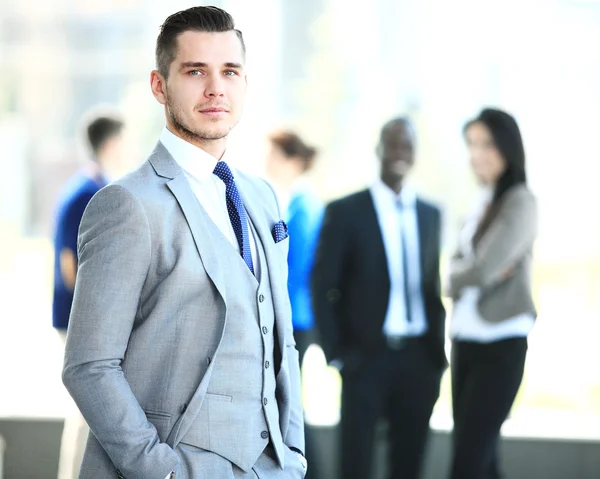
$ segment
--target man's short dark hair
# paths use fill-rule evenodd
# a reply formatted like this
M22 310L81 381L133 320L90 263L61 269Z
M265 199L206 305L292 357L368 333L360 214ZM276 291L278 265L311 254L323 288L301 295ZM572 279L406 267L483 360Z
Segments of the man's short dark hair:
M166 19L161 28L156 45L156 65L158 70L165 79L167 79L170 65L176 56L177 39L180 34L188 31L192 31L216 33L231 31L235 31L241 43L245 55L245 45L241 31L235 29L234 21L231 15L225 11L217 7L211 6L197 6L172 14Z
M120 134L124 126L124 121L117 113L111 114L103 113L105 114L97 114L90 117L85 126L85 136L95 158L103 146L110 138Z

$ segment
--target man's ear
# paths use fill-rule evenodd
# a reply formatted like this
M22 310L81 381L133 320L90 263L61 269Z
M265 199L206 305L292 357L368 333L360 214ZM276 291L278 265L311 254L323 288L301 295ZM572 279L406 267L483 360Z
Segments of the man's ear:
M167 102L166 85L166 81L159 71L153 70L150 75L150 83L152 92L155 97L159 103L165 105Z

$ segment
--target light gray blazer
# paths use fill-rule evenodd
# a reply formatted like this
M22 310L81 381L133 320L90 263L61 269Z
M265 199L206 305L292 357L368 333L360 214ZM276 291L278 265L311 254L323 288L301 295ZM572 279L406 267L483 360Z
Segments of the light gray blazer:
M80 477L94 479L113 478L117 469L127 479L162 479L177 468L179 460L174 450L196 417L204 397L223 330L227 312L224 283L239 281L220 267L219 252L208 240L206 218L181 169L160 142L151 156L140 168L97 193L87 207L79 231L79 267L66 347L63 381L88 423L93 434L88 442ZM287 256L289 239L275 244L270 229L281 219L274 193L267 183L237 172L236 182L249 215L263 243L267 263L261 273L270 275L278 340L282 355L276 386L282 436L286 446L304 450L303 417L301 406L299 361L292 333L291 312L287 290ZM244 363L239 363L240 374L244 374Z
M497 215L474 249L474 255L465 259L458 251L451 260L448 290L450 296L456 300L464 287L473 286L481 288L481 294L477 308L482 318L492 323L496 323L523 313L537 314L532 296L531 279L532 247L537 234L537 205L534 197L525 185L517 185L506 192L501 201ZM512 273L506 278L505 273L512 268Z

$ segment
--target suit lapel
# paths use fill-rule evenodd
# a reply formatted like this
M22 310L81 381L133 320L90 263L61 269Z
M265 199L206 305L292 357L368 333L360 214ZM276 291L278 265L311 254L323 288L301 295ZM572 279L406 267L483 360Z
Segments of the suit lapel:
M424 283L424 277L426 273L426 259L428 256L428 243L424 240L431 238L430 223L427 216L427 211L423 203L417 199L416 206L418 236L420 255L421 281Z
M268 220L262 209L258 206L259 202L253 196L247 181L239 175L238 175L235 180L246 210L249 219L253 224L257 232L264 249L267 262L268 264L271 259L271 250L269 247L269 241L273 243L271 232L268 228Z
M368 246L371 250L371 254L373 258L382 258L381 265L381 271L386 277L388 281L391 281L387 261L387 254L385 250L385 246L383 236L383 232L379 220L373 197L370 190L365 190L364 195L365 226L364 230L369 233L370 233L371 237L368 242Z
M269 274L275 318L284 318L284 312L281 306L287 303L283 300L287 294L287 284L280 275L281 268L276 264L277 260L274 249L275 244L272 236L268 217L262 207L259 195L255 193L253 185L240 175L236 175L236 183L244 204L249 219L253 224L262 244L267 265L261 265L261 274ZM278 327L277 330L279 342L283 351L285 344L285 327Z
M149 160L158 175L168 179L167 186L175 197L180 206L189 227L205 270L225 302L226 297L223 274L218 261L218 252L215 247L208 225L209 218L192 191L183 172L163 145L159 143Z

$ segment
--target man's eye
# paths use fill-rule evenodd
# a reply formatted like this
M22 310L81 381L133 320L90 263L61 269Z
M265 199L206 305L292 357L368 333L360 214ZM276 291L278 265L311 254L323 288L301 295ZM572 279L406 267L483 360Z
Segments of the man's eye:
M197 76L201 75L201 71L197 70L193 70L189 72L188 71L189 75L193 76Z
M238 73L232 70L228 70L223 73L227 76L234 76Z

